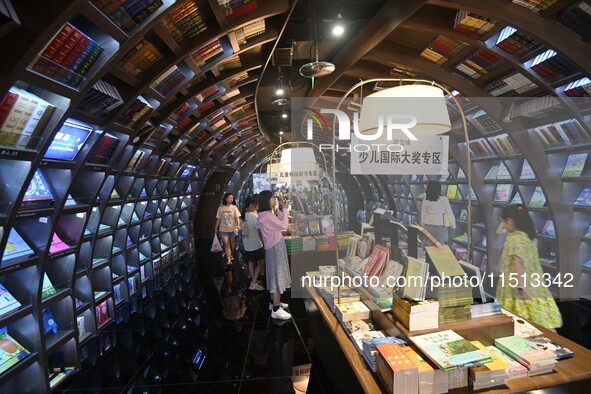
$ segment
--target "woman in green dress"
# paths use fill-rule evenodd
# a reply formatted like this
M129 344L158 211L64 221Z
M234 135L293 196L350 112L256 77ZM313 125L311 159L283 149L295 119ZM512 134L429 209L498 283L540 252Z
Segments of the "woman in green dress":
M550 276L544 273L539 261L537 244L535 240L536 230L530 217L523 205L513 205L503 208L501 215L503 225L508 234L502 254L502 272L498 282L496 295L501 302L503 308L525 319L549 329L554 329L562 326L562 318L556 303L549 290L552 280Z

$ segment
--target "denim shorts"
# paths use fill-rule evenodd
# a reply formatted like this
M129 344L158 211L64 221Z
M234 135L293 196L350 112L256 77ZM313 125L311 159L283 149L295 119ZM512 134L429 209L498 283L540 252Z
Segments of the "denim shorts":
M236 236L236 235L233 231L231 232L227 232L219 231L219 233L218 233L220 237L224 236L228 236L228 237L232 236Z

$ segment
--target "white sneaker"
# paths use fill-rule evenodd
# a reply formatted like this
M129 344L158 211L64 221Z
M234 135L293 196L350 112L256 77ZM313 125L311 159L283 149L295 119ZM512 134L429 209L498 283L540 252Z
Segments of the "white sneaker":
M280 302L280 307L283 309L288 309L289 307L290 306L286 303L284 303ZM269 305L269 311L272 311L273 309L273 305L271 302Z
M271 314L271 318L275 319L284 320L289 320L292 318L291 314L280 307L277 311L272 311Z

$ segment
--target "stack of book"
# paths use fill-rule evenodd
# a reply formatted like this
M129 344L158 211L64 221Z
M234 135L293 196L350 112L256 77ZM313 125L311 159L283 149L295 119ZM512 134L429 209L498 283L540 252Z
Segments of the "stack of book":
M499 34L495 45L500 49L510 54L521 57L541 47L541 44L532 38L510 26L506 26Z
M576 119L572 119L537 127L534 129L545 147L550 147L560 145L571 145L578 142L578 141L587 139L590 137L587 133L581 126Z
M335 314L338 320L343 323L349 321L354 320L358 320L369 319L370 315L370 310L363 302L359 301L352 301L354 302L347 303L335 304Z
M49 119L55 110L55 107L46 101L24 90L12 86L0 103L0 145L5 146L12 146L20 148L30 148L34 149L38 144L38 137L42 132Z
M533 343L528 340L518 336L508 336L510 337L499 338L495 339L494 345L509 356L520 363L528 369L528 375L533 376L552 372L556 363L556 359L554 354L547 350L540 349Z
M447 330L416 336L412 336L409 338L420 350L420 351L444 371L453 370L460 367L471 366L477 363L485 363L491 361L491 357L490 353L479 349L461 336L452 330Z
M359 354L363 354L363 341L366 340L376 338L384 338L385 336L383 332L378 330L374 330L372 331L358 332L351 334L351 339L357 350Z
M584 39L588 38L591 31L591 4L581 1L573 4L559 15L557 19L563 24Z
M228 21L244 15L253 11L257 10L257 4L256 0L218 0L218 4L219 4L225 16Z
M439 323L438 319L439 313L439 302L435 300L415 301L394 296L392 304L392 311L397 320L401 322L409 331L414 331L436 329L439 327Z
M348 321L343 323L343 327L348 334L351 335L358 332L363 332L374 331L377 329L371 319L366 319L362 320L354 320Z
M340 303L345 305L360 301L360 297L358 293L346 286L342 286L339 288L324 287L320 289L319 288L319 292L326 303L333 313L337 312L336 311L336 306L334 306L338 303L339 291L340 293ZM320 276L326 276L326 275L319 271ZM362 319L355 319L358 320L364 320Z
M440 247L427 246L426 251L432 262L432 275L438 276L442 278L446 277L448 280L442 280L440 285L436 290L437 298L439 301L439 324L444 324L458 321L471 319L471 307L473 300L472 289L467 283L464 271L452 252L447 245ZM457 277L463 278L463 280L459 281ZM460 281L463 285L457 286Z
M493 96L500 97L511 97L516 96L531 90L537 88L537 85L531 81L522 74L518 72L513 72L507 75L489 83L485 87L486 91Z
M189 103L185 102L170 115L171 119L177 122L191 109L191 105Z
M316 240L314 237L310 236L303 236L302 239L302 246L303 244L302 250L305 251L315 251L316 249Z
M497 22L488 18L463 10L461 10L456 13L453 30L472 36L479 36L489 31L496 26Z
M456 65L455 69L461 73L473 79L477 79L488 73L490 68L491 68L501 60L501 58L488 50L480 49L468 58Z
M405 346L403 349L406 353L408 357L418 368L418 377L419 393L424 394L440 394L447 393L449 384L447 375L451 372L445 372L440 369L434 367L422 357L417 350L409 346Z
M401 346L397 344L384 344L377 346L376 367L377 372L380 379L386 388L388 393L419 393L418 374L418 368Z
M201 68L208 62L212 61L224 55L224 49L220 40L221 39L217 39L212 41L198 49L195 53L191 56L197 67Z
M179 43L185 40L191 39L197 36L207 30L207 26L200 12L196 1L192 0L188 0L179 6L170 11L164 21L164 25L174 39Z
M519 363L513 360L498 349L493 346L486 347L476 340L470 342L477 347L490 353L492 361L481 366L469 367L469 378L470 386L475 390L479 390L492 387L504 385L505 380L518 377L523 377L527 376L527 369Z
M316 250L321 251L322 251L330 250L329 238L325 235L316 235L314 237L316 241Z
M480 111L475 112L471 120L474 123L479 127L485 132L493 132L498 131L501 129L497 122L487 113L483 110L478 110Z
M4 0L0 2L0 39L6 36L21 26L21 22L12 4L12 0Z
M92 67L103 52L103 48L101 46L70 23L66 23L47 44L29 66L29 68L38 73L57 81L72 87L77 88L84 79L84 77Z
M480 139L473 140L469 142L469 148L474 157L485 157L494 156L494 151L489 144L487 140L483 138L478 138Z
M362 355L372 370L372 371L376 372L376 366L375 364L377 352L377 345L389 344L394 343L401 345L405 345L407 343L405 341L399 338L395 337L378 337L376 338L367 338L362 340Z
M507 134L502 134L489 138L490 143L494 146L497 152L501 156L508 156L520 153L510 140Z
M137 150L133 155L129 162L128 163L124 171L127 172L133 172L137 170L142 160L145 155L145 152L141 150Z
M137 76L148 69L157 61L163 57L163 55L151 42L144 38L120 60L117 65L123 70L133 76Z
M265 33L265 19L261 19L250 23L243 27L236 30L235 31L236 40L240 46L245 44L250 41L254 38Z
M557 109L561 108L561 104L559 100L552 96L544 96L542 97L534 98L518 104L512 107L509 113L511 119L520 117L533 118L547 116L548 112L553 109Z
M548 49L548 50L535 57L531 65L532 69L549 82L554 82L558 80L569 76L576 73L577 69L572 66L569 62L564 59L552 49Z
M153 89L165 97L182 82L187 78L180 69L175 65L168 70L159 77L151 86Z
M420 56L429 60L439 65L441 65L448 61L452 56L460 50L468 45L468 44L459 40L451 39L442 35L438 35L421 53Z
M302 238L298 236L294 235L295 236L285 236L284 238L286 246L287 252L287 253L291 253L300 252L303 250L303 245Z
M127 33L131 32L135 27L163 5L162 0L150 0L128 1L98 0L92 0L92 3L105 15L114 23Z
M211 101L205 103L210 97L219 92L220 87L216 84L204 90L200 93L195 96L196 99L204 104L199 108L199 114L203 114L210 109L216 104Z
M120 139L109 133L104 133L99 142L94 145L90 154L89 153L90 159L87 161L92 164L99 164L108 165L110 162L121 141Z
M500 301L496 300L491 300L488 302L475 302L471 307L471 314L472 318L483 317L501 314L502 312L501 305Z
M127 108L122 114L118 121L118 122L124 126L131 128L138 124L153 109L151 105L141 96L138 96Z
M564 94L570 97L591 97L591 80L586 77L579 79L570 83L565 87Z
M86 93L77 108L79 110L92 115L103 116L105 115L113 109L123 104L123 100L116 87L106 82L101 79L95 83L91 89Z
M405 298L416 301L424 301L427 287L426 283L429 271L429 265L425 262L409 256L407 259L405 274L405 285L401 292L402 298Z
M531 10L535 12L539 12L546 9L557 2L559 0L512 0L512 2L518 5L522 6Z

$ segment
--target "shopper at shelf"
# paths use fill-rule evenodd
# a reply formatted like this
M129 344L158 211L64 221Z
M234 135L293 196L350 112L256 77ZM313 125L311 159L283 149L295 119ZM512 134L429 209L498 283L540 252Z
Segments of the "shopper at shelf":
M245 259L248 263L248 269L251 279L249 290L254 290L261 291L266 289L258 283L258 278L265 264L265 250L262 242L259 236L259 232L257 223L258 219L257 208L258 210L258 199L254 196L250 196L246 198L242 226L242 238L244 249L244 253Z
M240 228L240 213L234 202L234 197L232 193L225 193L223 197L222 204L217 211L214 232L218 233L224 245L226 257L226 269L231 270L236 236Z
M501 302L503 308L520 316L525 319L538 324L549 329L554 329L562 326L562 318L559 310L548 288L544 284L544 273L539 261L537 244L535 240L536 231L531 218L523 205L513 205L503 208L501 215L504 228L508 233L505 245L502 254L502 278L497 286L496 296Z
M287 288L291 287L291 279L285 242L283 238L282 232L288 229L288 208L286 204L280 204L277 216L274 214L273 210L277 204L276 199L270 191L266 190L259 193L259 213L258 224L261 231L265 250L266 270L266 280L267 288L271 294L272 302L270 306L271 312L271 317L276 319L287 320L291 319L291 314L284 309L289 308L287 304L280 302L281 295Z
M426 190L426 196L422 203L420 219L420 224L442 244L449 242L450 234L450 230L454 230L456 226L456 220L447 197L441 195L441 185L439 181L433 180L428 182Z

